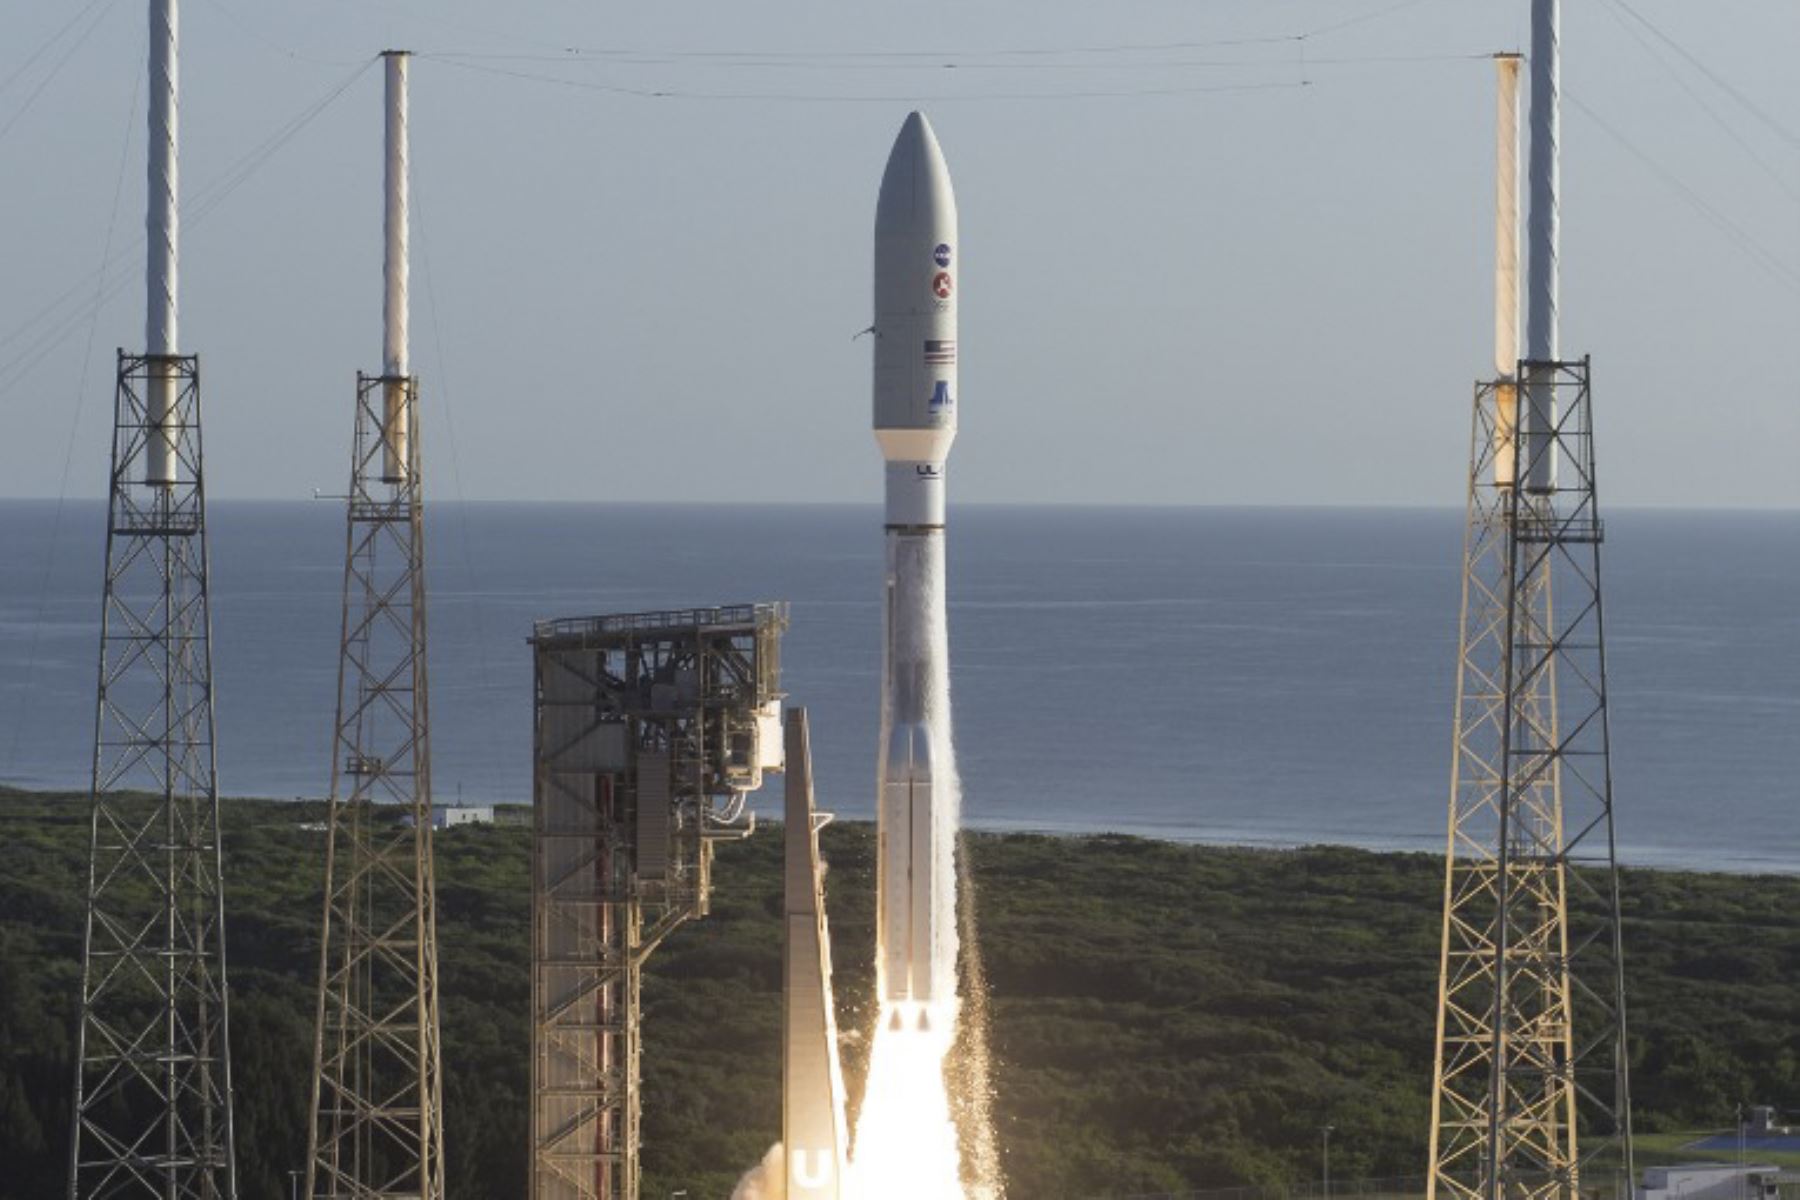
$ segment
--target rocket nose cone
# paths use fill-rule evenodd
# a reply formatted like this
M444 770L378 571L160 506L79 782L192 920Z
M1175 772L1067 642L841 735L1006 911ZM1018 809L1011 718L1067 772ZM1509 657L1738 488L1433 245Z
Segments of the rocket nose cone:
M877 226L892 229L916 227L943 217L941 210L954 204L948 170L940 146L929 121L921 112L913 111L906 118L893 144L884 172L877 210Z
M908 114L896 139L895 152L898 153L901 147L909 144L936 147L935 134L929 121L922 112L915 110Z

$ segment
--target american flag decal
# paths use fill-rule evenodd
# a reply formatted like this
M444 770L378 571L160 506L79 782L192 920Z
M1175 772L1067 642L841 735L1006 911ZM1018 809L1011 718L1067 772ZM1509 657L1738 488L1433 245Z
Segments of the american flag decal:
M925 340L924 345L924 362L933 365L954 365L956 361L956 344L954 340Z

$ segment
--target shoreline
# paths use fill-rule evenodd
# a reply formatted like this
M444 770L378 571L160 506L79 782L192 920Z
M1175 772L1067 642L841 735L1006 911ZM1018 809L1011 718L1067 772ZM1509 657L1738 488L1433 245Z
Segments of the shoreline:
M1024 835L1064 839L1117 838L1213 849L1236 849L1276 853L1324 849L1342 849L1382 856L1426 857L1442 862L1443 849L1426 838L1357 841L1345 838L1203 827L1180 827L1128 822L1109 827L1061 822L1021 822L977 819L963 823L964 832L995 836ZM1800 862L1773 857L1693 858L1675 850L1622 844L1619 863L1622 870L1756 879L1800 877ZM37 800L84 800L85 789L23 787L0 781L0 803L11 796ZM275 795L238 793L221 796L222 803L289 804L325 804L325 796ZM465 797L441 803L443 807L529 808L529 801ZM874 825L874 815L839 815L836 822L847 825ZM770 815L770 810L757 809L759 824L781 824Z

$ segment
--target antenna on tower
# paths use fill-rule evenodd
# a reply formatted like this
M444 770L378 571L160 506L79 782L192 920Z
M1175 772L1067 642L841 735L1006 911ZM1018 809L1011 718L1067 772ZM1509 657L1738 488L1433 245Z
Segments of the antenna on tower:
M1496 378L1475 388L1453 768L1448 831L1427 1200L1576 1200L1610 1178L1613 1194L1628 1195L1633 1169L1621 928L1612 795L1601 563L1604 530L1597 504L1589 361L1557 357L1558 0L1533 0L1527 348L1516 363L1518 294L1518 55L1500 56Z
M383 371L358 376L349 492L338 701L333 753L306 1195L361 1200L443 1200L445 1176L426 657L426 606L417 379L408 373L408 52L387 51L385 57L385 226Z
M150 0L146 351L140 355L119 351L90 807L92 820L68 1194L71 1199L129 1194L236 1199L213 693L198 358L179 352L179 16L177 0Z

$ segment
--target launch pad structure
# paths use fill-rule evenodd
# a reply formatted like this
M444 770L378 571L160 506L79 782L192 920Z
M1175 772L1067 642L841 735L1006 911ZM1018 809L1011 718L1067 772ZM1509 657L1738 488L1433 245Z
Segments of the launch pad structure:
M381 375L358 374L349 484L337 709L334 731L306 1178L308 1200L441 1200L446 1192L432 821L421 437L418 433L418 379L410 373L407 328L407 53L385 53L386 76L384 366Z
M351 489L347 507L347 552L327 852L307 1196L339 1198L421 1197L438 1200L445 1194L426 651L426 618L419 438L407 438L400 478L382 481L392 456L391 411L395 393L413 430L418 380L365 375L358 378Z
M119 354L92 788L92 835L78 1040L69 1197L174 1196L226 1200L235 1197L224 936L198 363L194 356Z
M91 835L70 1141L69 1199L151 1197L236 1200L236 1184L215 724L199 364L179 343L179 10L177 0L149 0L145 353L118 353L90 800Z
M1578 1195L1628 1195L1633 1165L1618 881L1614 833L1600 557L1604 533L1596 502L1589 362L1520 362L1517 375L1476 387L1455 766L1447 863L1430 1195L1466 1200L1573 1200Z
M531 638L535 662L532 908L531 1200L639 1200L641 975L648 956L676 927L708 913L714 843L746 836L755 824L745 799L782 760L780 640L789 620L785 603L639 613L539 622Z
M1565 360L1557 351L1559 0L1533 0L1528 347L1520 354L1518 54L1499 55L1494 380L1477 385L1474 396L1452 780L1446 857L1427 1200L1552 1200L1631 1195L1633 1160L1620 902L1614 822L1601 561L1604 527L1598 510L1590 362Z

